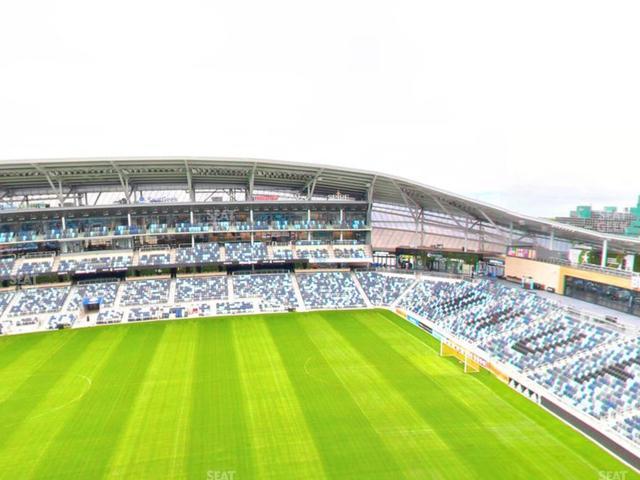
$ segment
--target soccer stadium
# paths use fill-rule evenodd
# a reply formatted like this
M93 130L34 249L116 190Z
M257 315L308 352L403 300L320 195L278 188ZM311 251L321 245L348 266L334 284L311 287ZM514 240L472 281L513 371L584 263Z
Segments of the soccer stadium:
M607 233L518 213L393 175L331 166L242 158L164 157L21 160L0 163L0 478L191 478L240 480L254 478L575 478L640 479L640 261L640 238Z

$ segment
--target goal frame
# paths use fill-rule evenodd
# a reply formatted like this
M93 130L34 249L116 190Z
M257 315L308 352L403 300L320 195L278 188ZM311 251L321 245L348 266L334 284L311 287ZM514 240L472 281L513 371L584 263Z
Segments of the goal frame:
M454 343L444 339L441 339L440 344L440 357L453 357L457 359L459 363L463 364L464 373L476 373L480 372L480 363L474 358L475 356L462 347Z

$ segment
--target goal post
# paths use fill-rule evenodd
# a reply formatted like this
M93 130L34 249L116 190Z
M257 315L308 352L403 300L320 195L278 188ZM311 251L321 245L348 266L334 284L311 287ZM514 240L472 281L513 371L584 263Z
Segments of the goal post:
M445 339L441 339L440 346L440 356L445 357L455 357L464 367L464 373L476 373L480 371L480 364L474 359L472 354L463 348Z
M465 354L464 371L466 373L478 373L480 370L480 364L472 358L467 354L466 356Z

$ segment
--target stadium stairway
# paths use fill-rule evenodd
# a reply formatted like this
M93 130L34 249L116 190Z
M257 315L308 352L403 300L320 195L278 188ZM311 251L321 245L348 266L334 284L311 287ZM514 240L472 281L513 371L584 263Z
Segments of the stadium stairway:
M10 313L11 309L18 300L18 298L20 295L20 291L15 291L14 294L11 299L7 304L5 308L0 317L0 320L7 320L9 316L9 311Z
M167 304L170 305L175 305L176 292L177 286L177 282L175 278L170 279L169 288L169 292L167 300Z
M75 285L70 288L69 293L66 298L60 310L60 312L65 313L72 313L77 314L83 309L81 308L80 308L76 311L69 309L69 304L71 303L75 296L75 292L78 287L79 286Z
M226 278L227 282L228 300L228 301L232 301L236 300L233 285L232 276L227 274Z
M126 282L124 282L119 285L117 290L115 299L112 308L121 307L120 302L125 289L124 287L126 284Z
M610 423L610 426L626 419L640 415L640 408L627 408L622 410L613 412L609 414L605 417L606 421Z
M294 273L290 273L293 287L298 304L299 305L298 310L302 310L302 311L306 310L306 307L304 302L302 296L296 276Z
M137 266L139 265L140 251L137 249L135 249L132 256L131 263L132 266Z
M390 307L394 308L398 306L403 299L415 289L419 281L420 281L419 278L415 277L413 281L398 297L390 306Z
M58 270L61 257L59 255L55 255L53 258L53 261L51 269L52 272L57 272Z
M18 270L18 265L20 260L18 257L14 262L10 272L10 276L15 277L16 274Z
M354 271L351 271L351 277L354 283L357 290L363 299L367 308L372 308L373 306L370 300L366 294L359 281Z

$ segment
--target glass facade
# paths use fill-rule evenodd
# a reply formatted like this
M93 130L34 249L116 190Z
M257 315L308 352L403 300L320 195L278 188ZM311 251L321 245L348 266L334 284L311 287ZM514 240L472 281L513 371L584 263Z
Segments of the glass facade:
M630 314L640 316L640 292L630 290L587 280L579 279L568 275L565 279L565 295L574 298Z

